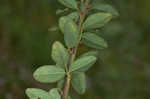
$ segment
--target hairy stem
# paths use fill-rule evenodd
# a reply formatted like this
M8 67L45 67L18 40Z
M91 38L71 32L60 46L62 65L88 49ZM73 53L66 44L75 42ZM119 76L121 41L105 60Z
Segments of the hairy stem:
M69 68L72 63L75 59L76 55L79 45L79 44L81 40L82 32L83 32L82 25L84 21L86 15L88 11L87 7L88 9L88 0L86 0L85 3L85 9L86 7L85 11L81 12L83 11L80 11L80 16L79 23L78 28L79 26L79 41L78 45L72 48L70 57L69 61L67 65L67 70L69 70ZM67 74L66 79L63 92L62 99L67 99L69 93L70 85L71 78L71 74L67 71L67 72L66 76Z

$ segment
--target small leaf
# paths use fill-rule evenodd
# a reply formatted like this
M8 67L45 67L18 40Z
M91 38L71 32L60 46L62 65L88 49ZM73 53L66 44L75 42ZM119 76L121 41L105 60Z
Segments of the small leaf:
M74 21L69 18L71 20L67 20L69 21L65 23L64 28L64 39L66 44L68 48L71 48L78 44L78 33L79 31L77 25L73 22Z
M61 97L57 89L55 88L54 88L50 90L49 94L50 94L52 98L50 99L61 99Z
M84 73L73 73L72 76L71 83L74 89L80 94L81 94L85 93L86 87L86 78Z
M84 53L84 54L80 56L80 58L88 56L93 56L98 57L99 55L99 51L90 51L86 53Z
M62 80L61 80L57 83L57 87L61 89L64 87L65 81L63 78Z
M112 6L108 4L104 4L100 3L102 4L98 3L94 3L92 6L94 7L91 9L94 9L105 12L110 13L115 17L119 16L119 14L116 9Z
M94 56L98 58L96 59L99 59L103 61L104 61L104 60L107 55L107 50L98 50L100 51L96 50L92 50L92 51L87 52L83 54L78 58L80 58L88 56Z
M86 71L95 63L97 58L94 56L85 56L87 57L80 58L76 60L76 61L72 63L69 69L70 72L78 71L81 72Z
M61 17L59 20L59 27L62 33L64 33L65 29L64 31L65 24L70 20L68 17L64 16L65 17Z
M108 47L108 46L105 40L102 38L92 33L84 33L82 36L82 40L84 44L90 47L98 49L103 49Z
M88 17L84 23L83 26L84 29L91 29L96 28L100 28L110 21L112 17L113 16L109 13L95 13L97 14L93 14Z
M65 75L65 70L61 68L54 66L50 65L47 65L43 66L37 69L34 73L34 78L38 81L44 83L48 83L57 82L57 81L62 79Z
M58 0L60 3L67 7L75 9L79 9L78 8L76 0Z
M51 95L47 94L49 93L45 91L40 89L34 88L28 88L27 90L26 88L26 93L29 98L32 99L52 99Z
M60 67L65 68L66 64L67 65L69 58L69 52L68 54L67 50L60 42L56 41L56 43L55 41L52 47L52 58L56 63L57 66L62 66Z
M64 38L65 42L69 49L70 48L71 48L78 44L78 33L79 31L77 26L73 21L72 19L66 16L65 17L61 17L59 20L59 25L60 29L62 32L63 34L64 32Z
M71 18L73 20L77 21L79 18L79 12L74 12L70 13L67 17Z

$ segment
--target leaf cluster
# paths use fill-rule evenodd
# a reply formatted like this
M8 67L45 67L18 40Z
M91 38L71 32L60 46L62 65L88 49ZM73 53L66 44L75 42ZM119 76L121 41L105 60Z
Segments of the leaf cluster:
M107 42L101 37L97 35L93 32L89 32L92 30L93 31L102 27L110 21L114 16L118 16L118 12L111 6L107 4L92 4L94 3L87 1L89 0L57 0L68 9L72 11L72 12L67 15L63 16L59 19L59 27L56 27L49 30L53 30L51 31L58 29L63 33L64 37L65 45L58 41L54 42L52 46L52 51L51 56L53 60L54 60L56 64L50 65L45 65L40 67L34 72L33 77L38 81L42 83L56 83L57 81L57 88L53 88L48 92L41 89L31 88L26 89L26 93L30 99L61 99L61 96L63 96L63 90L65 86L66 78L69 74L71 78L70 77L71 82L70 82L75 91L79 93L79 94L83 94L86 90L86 77L85 72L91 68L95 63L97 59L97 55L98 50L104 49L108 47ZM79 57L76 58L76 53L77 49L80 45L80 43L83 43L84 45L97 50L95 51L91 51L87 52ZM93 11L97 13L92 14L88 13ZM68 99L72 98L68 94ZM66 11L58 11L62 13Z

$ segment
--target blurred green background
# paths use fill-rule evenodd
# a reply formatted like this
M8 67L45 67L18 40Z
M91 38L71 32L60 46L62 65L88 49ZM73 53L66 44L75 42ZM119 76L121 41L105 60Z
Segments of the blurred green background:
M80 96L73 91L71 91L73 99L149 99L150 95L150 5L150 0L100 0L111 4L119 10L120 16L119 18L114 20L109 24L102 28L98 34L104 37L108 41L109 47L106 51L101 51L100 57L101 59L96 64L87 74L87 81L88 85L86 93L84 95ZM32 74L35 69L42 65L49 64L54 64L50 56L51 52L51 46L54 41L58 40L63 42L63 35L59 32L51 32L47 30L54 25L57 25L57 23L59 16L56 16L55 12L57 8L63 8L56 0L0 0L0 99L27 99L27 98L24 92L26 88L31 87L36 87L41 88L47 90L50 88L55 86L55 84L43 84L39 83L33 79ZM81 51L85 51L89 48L84 47L79 50Z

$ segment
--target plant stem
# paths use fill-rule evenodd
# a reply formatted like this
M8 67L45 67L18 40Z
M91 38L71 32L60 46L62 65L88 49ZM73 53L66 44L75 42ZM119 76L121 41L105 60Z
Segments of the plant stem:
M72 63L75 59L79 44L80 43L83 30L82 25L84 21L86 14L87 14L88 0L86 0L85 3L85 9L86 7L85 11L82 12L81 10L80 14L79 25L78 24L79 30L79 41L78 45L74 46L76 47L73 47L71 51L73 53L71 53L69 61L67 65L67 70L69 70L69 68ZM70 86L71 76L70 72L67 71L65 85L64 83L64 88L63 92L62 99L67 99L69 92Z

